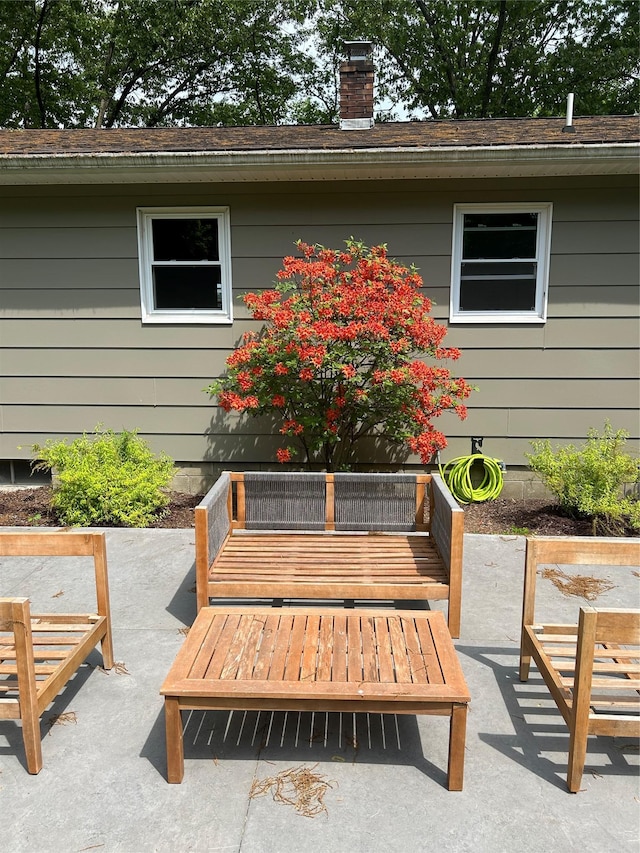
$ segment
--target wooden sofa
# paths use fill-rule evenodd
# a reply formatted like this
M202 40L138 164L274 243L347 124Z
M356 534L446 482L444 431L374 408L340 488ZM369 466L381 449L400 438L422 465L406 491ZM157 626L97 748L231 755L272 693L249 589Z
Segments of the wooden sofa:
M640 737L640 610L581 607L577 624L537 624L535 620L535 593L538 568L542 565L603 565L640 567L640 539L527 538L520 660L520 681L527 681L532 656L569 729L569 750L567 786L571 793L580 789L589 735Z
M42 754L39 718L100 641L105 670L113 666L113 654L105 541L105 533L57 532L49 533L31 532L17 533L0 531L0 557L38 556L55 557L93 557L96 588L96 609L86 613L60 614L31 614L29 600L23 597L0 598L0 720L21 719L28 773L38 774L42 767Z
M460 627L464 514L438 474L392 474L224 472L195 510L196 584L198 611L213 598L267 598L448 600L448 625L452 637L459 637Z

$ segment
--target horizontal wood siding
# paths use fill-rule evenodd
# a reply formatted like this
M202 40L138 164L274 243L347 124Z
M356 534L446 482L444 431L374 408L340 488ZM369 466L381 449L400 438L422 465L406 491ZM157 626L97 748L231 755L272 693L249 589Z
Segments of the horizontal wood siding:
M524 465L533 439L548 438L553 442L582 442L589 427L602 427L606 419L632 433L632 446L639 446L638 204L635 179L622 176L548 179L327 183L98 187L6 188L0 201L0 458L29 458L31 445L92 430L99 423L117 430L137 428L156 450L166 450L178 463L215 462L253 467L270 465L281 442L268 419L244 421L213 406L203 388L223 371L226 357L246 330L258 328L238 298L245 291L269 286L297 238L339 247L350 236L368 243L387 242L390 254L419 267L437 319L448 321L453 204L550 201L554 203L548 320L544 325L453 325L446 341L464 352L454 369L480 389L471 398L466 422L445 414L438 425L451 440L443 459L470 452L470 436L484 436L484 451L512 466ZM142 326L138 279L136 206L229 205L231 216L234 326ZM370 442L361 447L362 464L399 465L400 458Z

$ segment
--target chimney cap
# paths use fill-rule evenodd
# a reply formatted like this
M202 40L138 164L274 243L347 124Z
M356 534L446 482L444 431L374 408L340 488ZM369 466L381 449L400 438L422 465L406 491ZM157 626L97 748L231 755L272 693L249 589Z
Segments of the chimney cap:
M372 42L369 40L360 39L345 41L344 45L347 55L349 61L366 61L371 59L372 51Z

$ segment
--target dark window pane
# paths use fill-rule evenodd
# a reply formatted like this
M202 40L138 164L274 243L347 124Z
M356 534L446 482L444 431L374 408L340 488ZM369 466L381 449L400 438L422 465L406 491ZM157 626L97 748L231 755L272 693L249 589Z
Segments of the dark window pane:
M464 260L492 258L500 259L519 258L536 258L536 231L521 231L511 230L499 231L486 231L464 232L463 245L463 256Z
M190 309L205 310L222 310L221 287L221 267L154 267L153 271L154 281L154 302L156 310L186 310Z
M218 231L218 221L214 219L163 219L152 220L154 260L158 261L175 260L182 261L219 260Z
M502 258L532 258L536 257L537 214L497 214L471 215L465 214L464 219L463 246L463 259Z
M485 278L513 278L518 277L535 278L536 274L537 264L524 262L463 262L461 265L461 278L472 278L476 279Z
M480 279L466 278L461 281L460 290L460 311L535 311L536 282L535 278L509 279Z
M519 213L496 213L464 214L464 230L494 228L499 228L536 227L538 214L529 212Z

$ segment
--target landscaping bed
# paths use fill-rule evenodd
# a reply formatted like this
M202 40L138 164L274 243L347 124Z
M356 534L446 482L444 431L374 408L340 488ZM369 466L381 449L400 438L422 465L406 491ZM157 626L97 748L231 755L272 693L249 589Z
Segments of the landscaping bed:
M544 500L516 500L500 498L498 500L465 506L465 532L472 533L515 535L528 535L591 536L591 523L587 520L570 518L558 506ZM59 526L58 520L49 512L50 486L32 488L0 490L0 526ZM150 525L153 528L193 528L194 518L193 510L203 496L176 492L171 492L167 515ZM630 528L626 535L638 535Z

